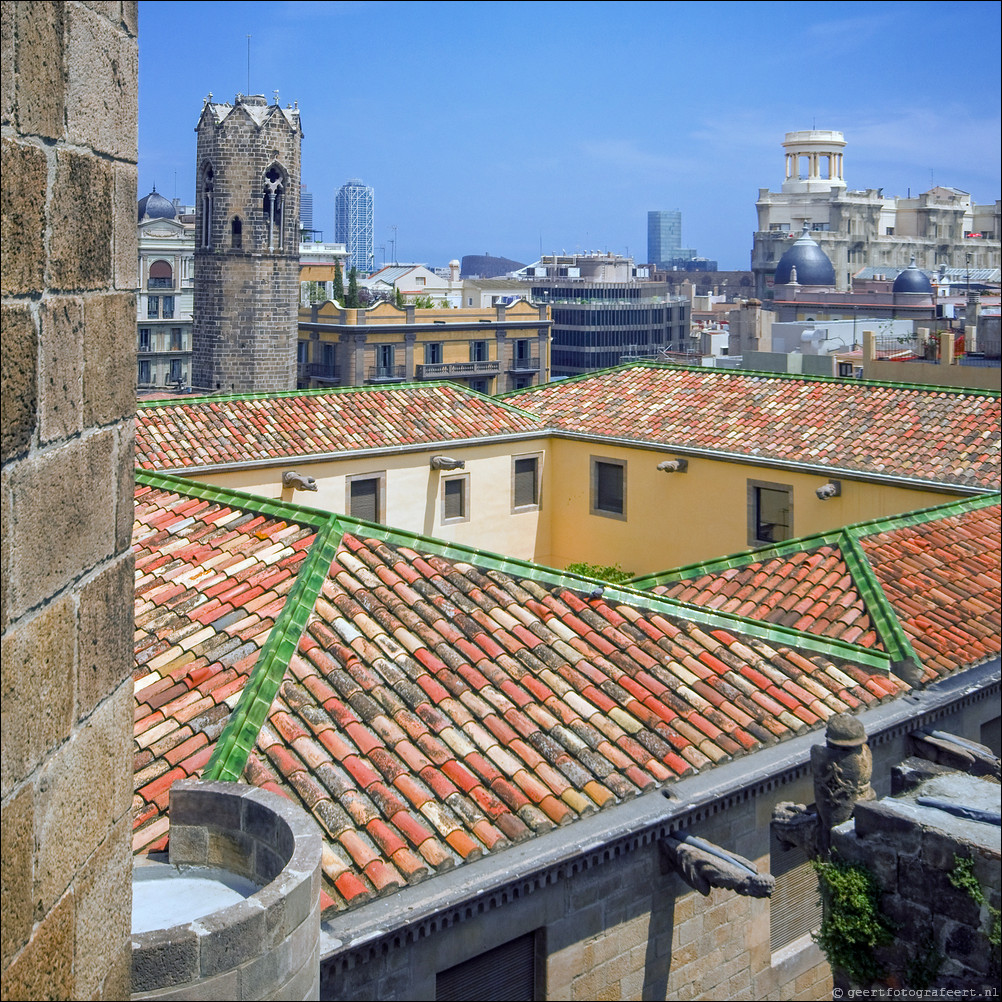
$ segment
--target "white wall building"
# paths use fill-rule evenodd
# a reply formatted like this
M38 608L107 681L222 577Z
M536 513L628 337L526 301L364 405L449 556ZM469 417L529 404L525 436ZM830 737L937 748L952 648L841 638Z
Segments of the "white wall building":
M138 202L137 359L137 389L144 392L156 389L172 390L189 387L191 378L192 324L194 274L194 217L178 210L184 208L169 200L154 190Z

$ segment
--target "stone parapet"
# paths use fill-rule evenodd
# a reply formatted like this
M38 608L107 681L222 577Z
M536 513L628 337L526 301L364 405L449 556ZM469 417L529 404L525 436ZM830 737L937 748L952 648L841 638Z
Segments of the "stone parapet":
M246 899L186 923L133 936L133 999L315 999L319 997L319 967L321 836L315 825L299 808L276 794L235 783L188 780L174 784L170 799L170 863L174 866L219 867L262 886Z

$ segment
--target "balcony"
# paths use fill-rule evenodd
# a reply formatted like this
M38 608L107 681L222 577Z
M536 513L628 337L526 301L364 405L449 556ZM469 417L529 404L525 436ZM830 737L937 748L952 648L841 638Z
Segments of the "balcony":
M418 379L450 379L456 377L463 378L497 376L500 371L500 363L496 360L486 360L486 361L452 363L424 364L416 366L416 375Z
M392 366L373 366L369 367L367 381L371 383L394 382L404 381L406 377L406 370L404 365L394 365Z
M332 364L321 363L300 364L298 367L300 379L309 379L332 384L341 384L340 368Z
M508 369L509 372L538 372L541 368L541 358L537 356L535 357L515 357Z

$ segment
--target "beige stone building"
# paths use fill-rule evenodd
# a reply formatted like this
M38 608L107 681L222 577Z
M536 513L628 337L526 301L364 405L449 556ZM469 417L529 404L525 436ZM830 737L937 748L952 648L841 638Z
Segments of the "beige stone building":
M987 205L974 204L969 193L940 185L914 197L885 196L882 189L851 190L846 184L845 139L841 131L805 130L787 133L784 139L784 180L778 193L762 187L757 198L758 226L753 238L752 263L757 298L769 296L772 277L782 256L805 223L834 266L837 290L848 290L852 275L867 266L906 268L913 254L919 268L931 271L940 267L998 268L1002 259L999 200Z
M299 387L352 386L449 379L482 393L495 394L548 382L550 373L550 308L519 300L512 304L478 309L397 307L387 302L367 309L345 309L332 302L300 310L297 373Z

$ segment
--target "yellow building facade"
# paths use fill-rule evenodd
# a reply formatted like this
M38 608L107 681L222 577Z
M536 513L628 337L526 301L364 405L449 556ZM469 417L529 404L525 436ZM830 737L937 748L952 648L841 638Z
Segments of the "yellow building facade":
M548 306L534 306L522 301L486 309L419 308L382 303L367 309L345 309L332 302L301 308L299 318L297 377L299 388L388 384L420 380L453 380L481 393L495 394L548 382L550 369L550 312Z

